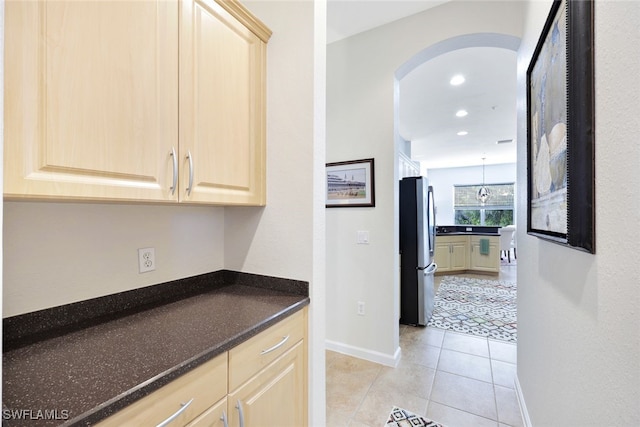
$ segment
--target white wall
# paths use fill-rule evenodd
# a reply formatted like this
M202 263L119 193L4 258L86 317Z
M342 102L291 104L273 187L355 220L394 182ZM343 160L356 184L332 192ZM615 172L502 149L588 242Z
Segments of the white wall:
M175 206L60 203L40 202L4 202L4 317L114 293L217 270L224 268L224 208ZM155 247L157 267L155 271L139 274L137 248Z
M454 185L473 185L482 183L482 177L483 173L482 166L448 168L428 169L426 175L429 180L429 184L434 187L434 200L437 211L436 220L436 225L453 225L455 222L455 218L453 206L454 202ZM514 183L516 179L516 163L509 164L485 165L485 184L491 184Z
M640 311L640 271L637 248L640 237L640 174L640 147L637 142L637 130L640 113L640 83L636 77L640 72L640 58L637 47L640 43L640 2L595 1L596 147L596 255L587 254L526 235L521 226L518 234L518 379L532 426L640 426ZM548 2L530 2L525 36L518 58L519 88L518 107L518 186L521 193L526 194L526 159L525 72L550 7ZM526 223L526 200L519 200L519 223Z
M412 57L431 45L453 37L471 33L501 33L520 37L522 2L450 2L427 11L328 45L327 62L327 162L374 157L375 161L376 208L336 208L327 210L327 299L330 303L327 322L328 347L351 354L389 364L397 363L399 354L398 315L397 168L397 149L394 145L394 80L396 71ZM371 244L356 245L357 230L369 230ZM357 316L356 309L358 300L366 303L366 316Z

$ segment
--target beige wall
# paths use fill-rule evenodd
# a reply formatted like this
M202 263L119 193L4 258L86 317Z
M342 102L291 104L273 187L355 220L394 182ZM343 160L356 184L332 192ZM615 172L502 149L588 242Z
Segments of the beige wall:
M640 219L640 147L637 142L640 84L636 77L640 72L640 58L638 54L640 2L595 1L595 15L596 155L596 256L528 236L521 227L518 232L518 378L531 426L640 426L640 315L640 270L636 248L640 235L637 225ZM551 5L547 2L530 2L525 36L519 53L518 142L518 186L521 194L526 194L526 158L525 71ZM520 198L519 223L526 224L526 200Z

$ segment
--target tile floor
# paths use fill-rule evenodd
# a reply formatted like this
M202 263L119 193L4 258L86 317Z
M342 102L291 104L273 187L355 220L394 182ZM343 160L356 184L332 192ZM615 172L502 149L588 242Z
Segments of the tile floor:
M431 328L400 325L401 361L396 369L327 350L327 427L382 427L391 408L395 405L444 424L448 427L503 427L510 426L519 427L523 425L514 387L514 378L516 371L516 344ZM501 268L500 280L515 280L515 265Z

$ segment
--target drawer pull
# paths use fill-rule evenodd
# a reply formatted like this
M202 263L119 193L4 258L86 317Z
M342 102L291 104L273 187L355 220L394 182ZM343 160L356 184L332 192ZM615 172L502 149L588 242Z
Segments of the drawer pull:
M223 410L222 415L219 419L223 421L223 427L228 427L228 422L227 417L225 412Z
M183 412L184 412L193 401L194 400L193 398L186 403L181 403L182 407L178 410L175 413L159 424L158 423L157 427L164 427L171 423L173 421Z
M242 405L240 400L238 400L236 406L239 412L239 423L240 427L244 427L244 415Z
M261 351L259 355L263 355L271 352L275 350L285 344L287 340L288 340L290 336L288 335L284 337L283 338L283 339L277 344L272 347Z

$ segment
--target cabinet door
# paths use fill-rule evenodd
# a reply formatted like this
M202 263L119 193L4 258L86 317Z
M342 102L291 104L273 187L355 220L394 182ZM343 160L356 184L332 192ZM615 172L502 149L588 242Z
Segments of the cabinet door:
M468 248L469 246L467 242L458 241L451 244L451 270L464 270L468 268Z
M489 272L499 272L500 267L498 242L497 238L491 237L489 247L489 254L480 254L480 238L474 238L471 243L470 268L474 270Z
M264 205L266 201L265 130L265 75L266 43L225 8L213 0L182 0L181 5L180 42L180 106L179 119L180 133L181 201L249 205ZM238 7L234 2L226 2L227 5Z
M170 191L173 175L171 152L177 141L178 87L178 4L174 1L12 1L6 2L5 31L6 66L5 71L5 130L4 191L6 197L139 200L166 200L175 198Z
M434 256L434 260L438 267L438 272L445 272L451 270L451 249L449 243L443 244L436 243L435 247Z
M241 416L245 422L241 425L248 427L303 427L307 425L306 343L303 339L273 363L247 382L236 391L228 395L229 426L239 427Z

